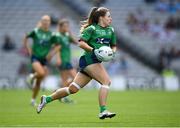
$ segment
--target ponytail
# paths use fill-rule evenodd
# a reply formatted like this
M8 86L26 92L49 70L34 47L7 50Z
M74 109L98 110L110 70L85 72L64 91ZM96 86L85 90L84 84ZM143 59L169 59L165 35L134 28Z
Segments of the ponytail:
M93 7L90 12L88 16L88 19L82 22L81 29L80 30L81 34L83 30L89 26L93 24L98 24L99 20L100 15L101 16L105 16L106 14L109 10L107 8L101 7L97 8L99 7Z

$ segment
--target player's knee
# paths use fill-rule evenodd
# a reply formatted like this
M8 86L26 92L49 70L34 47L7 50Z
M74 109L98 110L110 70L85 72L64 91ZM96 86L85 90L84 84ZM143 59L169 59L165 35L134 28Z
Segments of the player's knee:
M106 85L110 86L111 82L112 81L108 78L104 79L105 80L101 83L104 85Z
M45 71L42 71L38 72L38 77L41 78L45 77L46 76L46 72Z
M38 83L34 85L33 88L34 89L39 89L40 87L40 83Z
M81 87L77 84L74 82L73 81L69 87L69 92L72 94L77 93L79 91Z
M70 93L73 94L78 92L79 91L76 87L72 86L70 86L69 89Z

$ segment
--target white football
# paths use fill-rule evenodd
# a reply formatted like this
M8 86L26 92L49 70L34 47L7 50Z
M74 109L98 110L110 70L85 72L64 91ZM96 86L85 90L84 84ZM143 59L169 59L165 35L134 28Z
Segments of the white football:
M108 62L108 61L112 60L113 56L113 52L111 48L107 46L104 46L100 47L97 51L96 55L98 59L99 60L104 62Z

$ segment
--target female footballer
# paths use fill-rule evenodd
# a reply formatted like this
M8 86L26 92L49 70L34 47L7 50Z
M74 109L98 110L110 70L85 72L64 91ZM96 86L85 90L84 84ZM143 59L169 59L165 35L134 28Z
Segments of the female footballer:
M23 40L23 42L25 46L28 51L29 55L31 56L31 60L32 66L34 73L30 74L29 77L28 77L31 84L35 84L33 86L33 92L31 102L32 105L35 106L35 100L39 91L41 82L46 75L47 74L47 70L46 63L47 65L47 60L50 60L51 58L55 53L48 52L51 50L53 44L51 40L52 34L53 33L49 30L50 24L51 21L49 16L48 15L44 15L41 19L41 20L38 24L37 28L36 28L32 31L30 33L26 34ZM28 42L28 38L32 38L33 39L33 43L32 48L30 47ZM57 52L58 50L58 48L54 48L57 50L53 50Z
M110 46L115 53L116 49L116 39L115 35L114 30L110 25L112 21L111 14L110 16L110 11L106 8L102 7L98 8L94 7L91 11L88 18L87 23L88 24L83 25L81 30L81 34L79 42L79 47L85 50L84 55L81 56L79 63L80 68L81 68L80 72L78 72L70 86L68 87L58 89L57 91L48 96L43 95L41 98L41 102L38 106L37 109L37 113L40 113L41 111L45 106L47 104L57 99L62 98L71 94L77 93L80 89L87 85L92 79L94 79L100 83L101 87L99 91L99 100L100 112L99 117L100 119L111 118L115 116L117 114L108 111L106 107L106 101L108 93L108 90L111 83L110 79L105 69L101 63L102 62L98 60L96 56L98 52L98 49L102 46Z
M62 80L62 87L68 87L74 78L77 72L76 69L74 69L71 63L71 54L70 43L78 44L78 42L70 32L69 21L65 19L63 19L58 22L58 32L53 35L52 39L55 41L53 42L59 44L60 48L60 50L57 54L57 65L60 71L60 75ZM68 103L72 103L73 101L67 97L66 97L59 99L62 101L60 102Z

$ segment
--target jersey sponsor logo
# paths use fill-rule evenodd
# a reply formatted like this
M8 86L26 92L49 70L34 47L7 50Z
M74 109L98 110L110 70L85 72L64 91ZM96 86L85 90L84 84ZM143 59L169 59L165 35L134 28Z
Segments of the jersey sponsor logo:
M108 38L97 38L96 41L96 43L105 44L109 44L110 43L110 39Z

